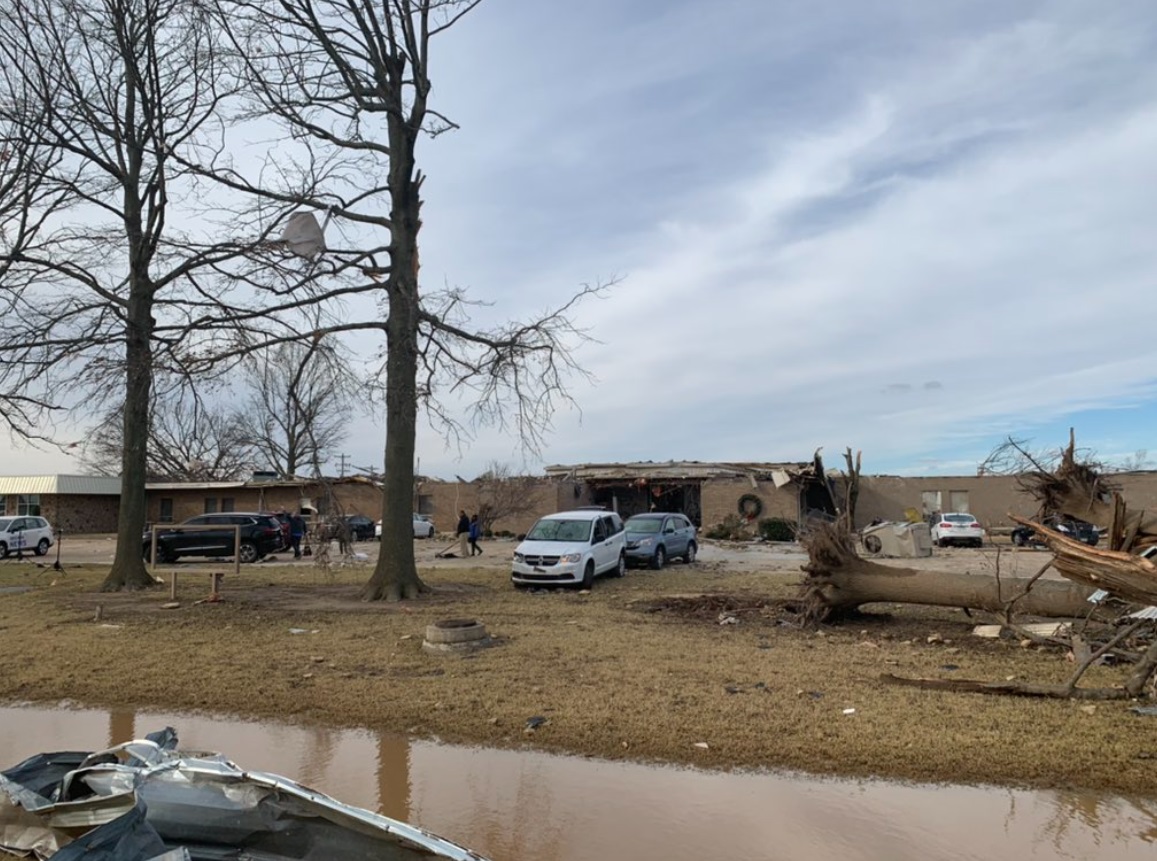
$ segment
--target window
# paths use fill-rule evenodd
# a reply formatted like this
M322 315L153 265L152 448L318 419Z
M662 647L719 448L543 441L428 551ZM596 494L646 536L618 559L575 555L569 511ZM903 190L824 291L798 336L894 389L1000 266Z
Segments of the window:
M17 515L31 515L35 516L40 514L40 498L38 494L22 495L18 496L18 504Z
M606 528L602 519L598 520L594 526L593 543L600 543L606 539Z
M221 512L233 512L235 509L234 498L222 498L220 508Z
M215 498L205 498L204 503L204 513L209 514L216 513L218 510L218 500Z
M969 512L969 491L953 490L949 492L950 508L951 512L956 512L965 513Z
M925 516L940 512L942 510L941 495L941 491L925 491L921 493L922 499L922 512Z
M0 516L7 516L7 497L3 495L0 495Z
M433 496L428 494L418 494L417 513L430 515L435 513Z
M169 523L173 522L173 498L161 498L159 501L159 522L165 523Z

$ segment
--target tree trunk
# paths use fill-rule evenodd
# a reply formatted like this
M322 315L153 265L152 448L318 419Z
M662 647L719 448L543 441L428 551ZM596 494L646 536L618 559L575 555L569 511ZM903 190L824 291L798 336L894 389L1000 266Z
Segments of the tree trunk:
M1152 560L1132 554L1092 547L1062 534L1019 517L1013 516L1015 522L1035 528L1039 537L1055 555L1053 568L1067 579L1094 589L1104 589L1119 598L1145 605L1157 605L1157 567Z
M1016 611L1023 614L1050 617L1084 617L1094 608L1086 600L1093 590L1075 583L1017 578L998 580L994 577L884 566L862 559L856 555L847 532L839 527L826 525L816 529L805 538L810 562L802 568L808 575L803 585L807 616L816 621L822 621L873 603L902 603L957 607L1002 612L1014 598Z
M1029 580L1025 578L1000 579L989 576L889 567L858 559L839 570L807 578L808 599L819 601L829 614L849 611L870 603L904 603L969 608L1001 613L1009 601L1022 593ZM1093 590L1076 584L1052 580L1039 580L1016 604L1016 609L1023 614L1050 617L1083 617L1093 608L1086 600Z
M395 601L413 598L430 589L418 576L413 549L412 505L414 486L414 461L416 436L419 298L418 285L418 235L420 228L420 178L414 175L414 133L393 113L389 121L391 146L390 185L392 197L391 269L386 286L388 292L385 472L383 494L381 550L375 570L362 592L363 599Z
M101 591L135 590L152 587L156 582L146 569L142 552L142 536L145 528L147 508L146 494L147 454L149 431L152 369L151 332L152 287L149 283L140 284L132 282L126 325L126 386L123 425L123 450L116 550L111 570L101 586Z

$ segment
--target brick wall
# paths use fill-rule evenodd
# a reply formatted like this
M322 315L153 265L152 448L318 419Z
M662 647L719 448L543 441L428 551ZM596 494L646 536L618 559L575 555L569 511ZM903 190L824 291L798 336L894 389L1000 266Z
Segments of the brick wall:
M952 492L956 491L958 503L962 498L959 494L967 494L967 510L987 528L1014 525L1008 516L1009 512L1024 516L1030 516L1035 513L1037 505L1031 498L1018 490L1016 477L1006 476L919 477L878 476L863 476L857 507L857 527L861 527L876 518L887 520L903 520L906 507L923 512L923 492L940 493L941 512L949 512L964 506L953 504Z
M722 522L731 515L739 515L739 499L750 494L760 499L763 507L758 519L780 518L796 523L799 515L799 490L794 484L777 489L772 481L756 481L754 488L751 481L745 478L723 479L706 480L701 489L702 525L706 529Z

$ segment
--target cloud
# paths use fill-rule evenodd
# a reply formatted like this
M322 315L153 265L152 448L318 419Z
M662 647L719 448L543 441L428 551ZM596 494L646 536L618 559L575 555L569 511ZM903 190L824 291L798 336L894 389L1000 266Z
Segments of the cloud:
M599 382L574 385L578 411L559 410L544 462L645 459L783 459L806 457L817 446L862 448L868 471L963 470L1004 435L1077 416L1110 415L1117 446L1130 447L1129 418L1157 397L1157 352L1147 311L1157 259L1151 190L1157 182L1157 47L1149 3L1124 1L1106 9L1071 0L867 5L854 0L682 2L555 4L510 0L482 4L436 48L434 100L463 130L420 144L427 194L422 261L427 285L460 284L494 305L475 309L477 323L526 316L562 300L581 283L626 275L605 300L585 303L579 321L596 339L577 353ZM419 435L423 470L438 475L479 473L489 460L516 462L520 451L507 434L483 430L461 453L425 430ZM365 420L350 439L358 463L380 459L382 421Z

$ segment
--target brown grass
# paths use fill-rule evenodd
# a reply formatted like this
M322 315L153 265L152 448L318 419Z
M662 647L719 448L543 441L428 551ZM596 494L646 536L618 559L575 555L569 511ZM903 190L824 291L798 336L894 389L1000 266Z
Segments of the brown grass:
M685 763L711 767L777 767L829 774L1150 792L1157 740L1151 720L1130 715L1127 703L1078 703L930 692L881 684L878 674L1061 681L1071 667L1060 653L968 636L973 622L958 611L898 607L815 633L787 625L772 599L793 596L800 575L784 563L780 570L737 574L709 564L630 574L623 581L600 580L591 594L514 592L499 569L431 569L423 574L436 593L406 605L368 605L355 599L369 569L341 571L329 580L310 569L265 567L225 579L222 604L192 604L207 592L206 576L182 575L179 610L160 609L169 592L105 596L94 591L105 571L97 566L77 567L60 574L26 565L0 566L0 586L33 585L27 594L0 594L0 700L53 702L65 699L93 706L199 711L390 730L492 746L518 745L612 758ZM477 617L496 638L496 645L466 658L429 655L420 648L425 624L450 617ZM1101 669L1087 683L1117 684L1120 671ZM532 715L549 719L533 733L523 729ZM719 625L719 613L735 616L739 623ZM96 604L102 605L102 623L93 622ZM928 644L934 632L946 642Z

